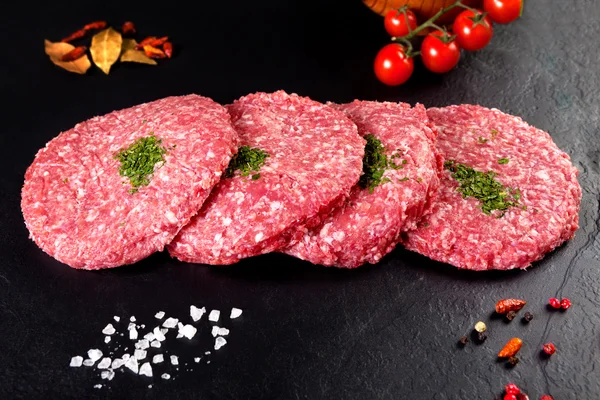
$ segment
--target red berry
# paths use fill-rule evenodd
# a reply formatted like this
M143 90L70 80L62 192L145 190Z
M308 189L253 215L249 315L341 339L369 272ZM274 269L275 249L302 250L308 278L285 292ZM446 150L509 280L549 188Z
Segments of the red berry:
M566 310L571 307L571 302L568 298L564 298L560 301L560 305L562 309Z
M543 350L547 355L551 355L555 353L556 349L556 348L552 343L548 343L544 345L543 346Z
M550 298L549 301L550 306L556 309L559 309L561 306L561 304L557 298Z
M515 394L506 394L503 399L504 400L517 400L517 398Z
M548 395L544 395L539 399L542 400L552 400L554 399L550 396Z
M514 383L510 383L505 386L505 390L506 394L513 394L515 395L520 394L520 389Z

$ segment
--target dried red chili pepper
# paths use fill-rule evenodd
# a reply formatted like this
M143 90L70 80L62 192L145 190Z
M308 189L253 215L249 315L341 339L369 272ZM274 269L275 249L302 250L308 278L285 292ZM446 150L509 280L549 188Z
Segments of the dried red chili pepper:
M514 299L502 299L496 303L495 309L497 313L501 314L505 314L511 311L518 311L526 305L526 300Z
M135 26L132 21L128 21L124 23L122 27L122 31L123 35L134 35L136 32Z
M168 36L164 36L166 37L157 38L153 40L150 44L151 46L156 47L161 47L164 43L168 41Z
M171 58L173 50L173 47L171 42L166 42L163 44L163 48L165 55L169 58Z
M500 358L506 358L515 356L517 354L521 347L523 342L520 338L513 338L509 340L509 341L501 350L498 354L499 359Z
M61 61L66 62L68 62L73 61L78 59L84 55L88 47L84 46L79 46L69 52L65 54L61 57Z
M159 49L149 45L145 45L143 48L144 52L148 57L158 59L164 58L167 56L166 55L163 51Z
M84 26L83 30L86 31L97 29L103 29L107 26L107 22L105 21L95 21Z
M72 34L62 39L61 42L67 43L72 41L76 39L82 38L85 34L87 32L83 29L82 29L72 33Z
M135 49L140 50L142 50L146 45L150 45L152 41L156 40L156 37L152 36L149 36L144 39L136 45Z

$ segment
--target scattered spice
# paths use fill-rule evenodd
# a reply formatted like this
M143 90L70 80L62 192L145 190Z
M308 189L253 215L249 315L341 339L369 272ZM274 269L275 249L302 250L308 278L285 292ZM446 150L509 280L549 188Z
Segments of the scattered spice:
M106 28L107 24L107 22L105 21L95 21L84 26L83 30L86 31Z
M171 58L172 56L173 51L173 47L171 42L165 42L163 46L163 50L165 54L168 58Z
M127 36L134 35L136 32L135 26L133 22L129 21L126 21L122 26L122 34Z
M484 144L488 142L488 139L484 138L480 136L478 138L478 144Z
M498 130L494 129L491 129L491 134L493 140L499 133Z
M119 169L120 175L129 178L132 186L130 193L132 194L138 191L139 187L148 185L156 165L160 163L164 163L164 159L163 155L167 152L166 148L161 145L161 139L157 139L152 132L150 136L140 138L127 148L120 150L114 157L122 163Z
M444 167L452 172L452 177L460 183L460 187L456 189L463 195L463 198L470 197L475 198L481 202L480 207L485 214L489 215L496 210L501 211L499 218L503 216L505 211L512 207L518 206L518 202L521 195L519 189L515 189L507 188L494 179L497 175L494 171L490 171L483 173L463 164L458 163L453 160L449 160L444 163Z
M521 360L517 357L515 356L511 356L513 357L509 357L508 361L508 365L512 367L516 366L519 362Z
M526 312L523 317L523 320L528 323L533 319L533 314L529 312Z
M487 339L487 333L483 332L479 332L478 335L478 341L482 343Z
M459 343L463 346L465 346L469 341L467 336L463 336L459 339Z
M154 36L150 36L145 38L136 46L136 49L141 50L142 50L144 46L149 45L155 40L156 40L156 37Z
M122 41L122 37L120 33L111 28L108 28L98 33L92 37L92 40L90 50L94 63L106 74L108 74L112 65L117 61L121 53Z
M505 316L508 321L512 321L516 316L518 314L514 311L509 311Z
M85 36L86 32L84 29L81 29L74 32L68 36L62 39L61 42L66 43L68 43L77 39L81 38Z
M166 37L157 38L150 42L150 46L156 47L160 47L163 46L164 43L168 41L168 36L164 36Z
M521 339L519 338L513 338L508 341L508 342L500 351L498 354L499 359L500 358L508 358L516 355L520 349L523 343Z
M513 383L510 383L505 386L505 390L506 394L512 394L517 395L521 393L521 392L517 385Z
M550 298L549 301L549 305L553 308L557 309L561 308L561 305L559 300L555 298Z
M479 321L475 324L474 328L476 332L477 331L479 333L485 332L487 328L485 323L481 321Z
M266 159L270 155L266 152L258 148L252 148L249 146L241 146L231 160L228 167L224 173L224 177L229 178L234 176L236 169L241 171L240 176L249 176L251 172L258 172L265 163Z
M505 314L511 311L518 311L525 306L527 302L524 300L510 298L508 299L502 299L497 302L495 307L495 311L500 314Z
M548 343L543 345L543 350L545 354L550 355L554 354L556 352L556 348L554 344L550 343Z
M143 48L145 55L151 58L158 59L166 58L166 54L160 49L157 48L150 45L144 45Z
M63 62L67 62L74 61L84 56L87 49L87 47L85 46L78 46L69 52L65 54L61 57L61 61Z
M505 164L509 163L509 159L507 158L502 158L498 160L498 164Z
M563 310L567 310L568 309L571 307L571 302L568 298L564 298L560 301L560 305Z

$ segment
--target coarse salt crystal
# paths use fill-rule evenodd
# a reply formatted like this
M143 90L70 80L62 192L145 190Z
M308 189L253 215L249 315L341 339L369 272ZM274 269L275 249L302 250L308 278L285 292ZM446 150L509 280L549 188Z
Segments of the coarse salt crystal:
M219 336L219 337L216 338L214 348L216 350L218 350L226 344L227 342L224 338Z
M163 335L165 335L168 331L169 330L165 328L161 328L160 330Z
M150 345L149 341L146 339L142 339L135 343L135 348L138 349L144 350L148 348Z
M199 357L195 357L194 360L196 363L199 363L201 358Z
M125 367L137 374L139 369L139 367L137 359L134 357L132 357L128 359L125 364Z
M222 327L218 329L218 335L223 336L224 336L228 335L230 331L226 328Z
M162 354L158 354L153 356L152 363L156 364L158 363L162 363L164 360L164 358Z
M144 334L144 338L148 340L149 341L155 340L154 339L155 337L153 333L151 332L150 332L145 335Z
M169 378L170 380L170 375L166 373L165 373L161 375L162 379L168 380Z
M94 388L98 389L102 388L102 384L97 384L93 386L95 387Z
M212 353L210 351L206 351L205 354L205 355L209 355Z
M218 310L212 310L209 315L208 319L210 320L208 321L217 322L219 319L220 315L220 311Z
M172 365L177 365L179 364L178 360L178 356L172 355L171 354L170 359Z
M122 360L126 362L131 356L130 354L126 353L122 356Z
M166 319L162 325L163 327L168 328L173 328L178 325L179 320L175 318L170 317Z
M111 341L111 337L109 336L105 336L104 342L107 344Z
M161 342L160 342L156 340L155 340L151 342L150 346L154 348L160 348L161 346Z
M164 311L160 311L156 313L155 316L156 319L162 319L164 317L165 313Z
M102 357L103 354L102 351L101 351L97 349L91 349L87 352L89 359L90 359L94 362L98 360Z
M136 320L135 316L131 316L130 319L131 322L135 322Z
M135 350L134 352L134 356L132 356L138 360L140 360L145 359L147 355L147 351L145 350Z
M206 313L206 309L205 307L199 308L193 305L191 305L190 308L190 317L191 315L193 321L196 322L199 320L200 320L204 313Z
M215 325L215 326L212 327L212 329L211 333L213 337L216 337L217 336L219 331L219 327Z
M160 327L155 327L153 331L154 337L155 339L159 341L163 341L166 339L164 334L161 332Z
M188 340L193 338L197 331L197 330L194 326L187 324L180 329L179 332L181 334L188 339Z
M70 362L70 367L82 367L83 357L79 356L75 356L74 358L73 356Z
M121 321L120 320L120 317L118 316L114 316L113 319L117 322Z
M117 358L112 361L111 367L113 370L119 368L125 364L125 360L118 358Z
M143 363L139 370L139 375L144 375L150 377L152 377L152 368L149 362Z
M98 369L106 369L110 367L111 363L111 359L107 357L104 357L97 366Z
M90 359L85 359L82 364L85 366L93 366L95 362L96 361L94 361Z
M128 328L126 329L131 330L136 328L136 324L131 322L128 324Z
M113 379L115 375L114 371L111 370L101 371L101 378L104 379L108 379L109 381Z
M129 338L132 340L137 340L138 336L138 331L134 328L129 331Z
M232 308L231 310L230 319L234 319L240 317L242 313L242 310L238 308Z

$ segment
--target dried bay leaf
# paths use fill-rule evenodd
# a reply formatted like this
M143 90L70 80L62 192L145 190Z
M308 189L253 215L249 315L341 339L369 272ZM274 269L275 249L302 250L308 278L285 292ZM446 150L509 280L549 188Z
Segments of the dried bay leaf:
M83 56L76 60L68 62L61 61L62 56L72 51L75 47L69 43L57 42L56 43L45 40L45 53L49 56L51 61L56 65L68 71L84 75L91 66L91 63L87 55Z
M90 50L94 63L106 74L108 74L112 65L118 60L121 53L122 37L120 33L111 28L108 28L98 33L92 37L92 40Z
M135 50L137 43L134 39L123 39L122 46L122 51L120 59L121 62L134 62L152 65L157 65L156 61L146 56L143 51Z

